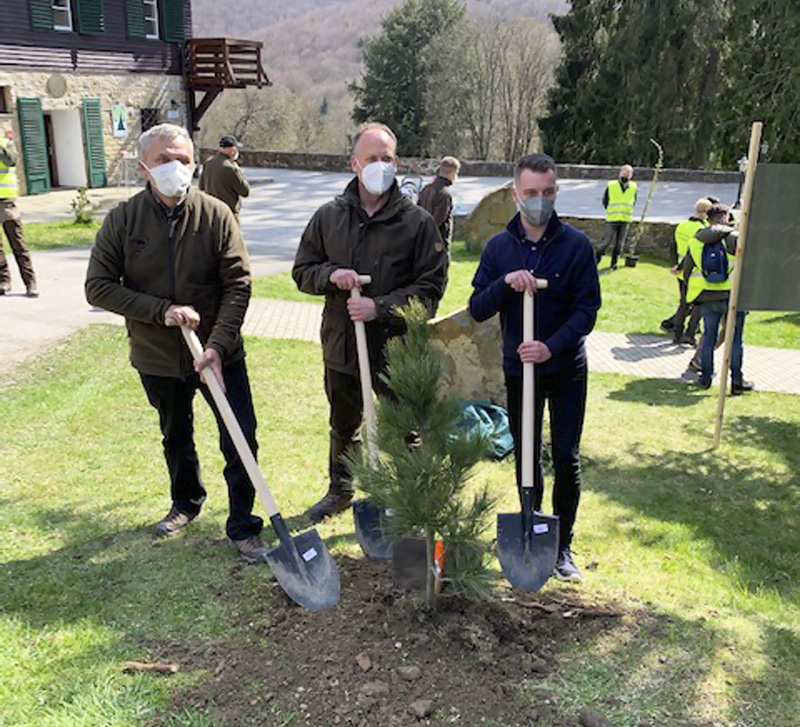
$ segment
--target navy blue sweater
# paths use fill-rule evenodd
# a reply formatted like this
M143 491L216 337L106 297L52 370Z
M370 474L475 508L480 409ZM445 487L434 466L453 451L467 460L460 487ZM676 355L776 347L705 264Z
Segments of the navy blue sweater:
M536 368L537 375L549 375L586 360L584 340L595 324L597 312L601 305L599 280L593 247L585 234L560 220L554 212L541 239L536 245L526 239L519 213L512 219L505 230L492 237L485 246L473 282L474 291L469 300L469 312L476 321L485 321L499 312L503 337L504 372L521 377L522 368L517 349L522 340L522 296L505 283L505 274L526 268L537 277L547 279L549 288L536 292L534 332L535 339L545 343L553 357Z

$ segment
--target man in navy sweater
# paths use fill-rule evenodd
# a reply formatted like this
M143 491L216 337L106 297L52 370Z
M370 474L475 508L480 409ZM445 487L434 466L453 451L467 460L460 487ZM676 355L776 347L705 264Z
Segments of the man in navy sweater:
M587 368L585 339L593 327L601 304L599 281L593 248L586 235L560 220L554 211L557 189L555 161L544 153L523 156L515 166L512 192L518 211L505 230L487 241L473 283L474 290L468 305L473 319L483 322L499 312L503 337L503 359L510 425L514 440L517 469L517 489L521 489L520 444L522 380L522 363L536 363L534 450L535 461L534 506L540 511L543 497L543 475L541 465L541 426L545 399L549 403L552 457L554 466L553 511L560 519L559 553L555 574L561 580L582 582L581 573L574 563L570 549L580 494L580 464L579 449L587 392ZM522 294L536 294L535 341L522 343ZM536 293L536 278L548 280L548 287Z

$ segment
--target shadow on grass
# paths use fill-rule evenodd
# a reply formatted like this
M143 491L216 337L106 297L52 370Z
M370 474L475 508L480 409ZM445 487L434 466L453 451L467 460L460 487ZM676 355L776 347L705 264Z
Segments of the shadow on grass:
M777 315L771 318L766 318L761 320L760 323L769 325L770 324L786 323L800 327L800 313L787 313L782 315Z
M691 527L697 538L711 541L719 557L718 567L737 579L741 588L747 590L772 589L784 599L793 599L800 574L797 556L797 525L800 502L800 451L797 446L800 436L800 423L773 420L765 417L739 417L728 435L729 444L771 451L782 458L787 473L781 477L758 462L745 464L720 450L686 451L675 450L652 454L634 447L629 450L637 464L621 468L618 460L593 458L587 468L587 486L654 520L677 523ZM639 537L645 546L654 544L635 532L630 537Z
M617 401L630 402L677 407L691 407L700 403L707 392L702 392L696 387L686 381L670 379L637 379L626 380L624 388L609 393L608 398Z

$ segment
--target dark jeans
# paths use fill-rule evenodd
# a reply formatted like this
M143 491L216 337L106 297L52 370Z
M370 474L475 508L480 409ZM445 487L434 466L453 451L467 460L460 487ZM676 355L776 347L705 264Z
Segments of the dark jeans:
M723 300L703 302L701 307L704 326L701 354L701 378L708 381L712 379L714 371L714 365L713 356L720 324L728 309L728 300ZM730 363L731 379L732 385L741 385L743 378L742 370L743 356L743 331L746 315L746 311L738 311L735 319Z
M629 228L629 222L612 222L606 221L604 228L604 239L598 251L598 256L605 254L609 246L613 243L611 262L612 267L616 265L620 252L624 247Z
M541 434L544 404L547 399L550 416L550 428L551 448L554 470L554 483L552 497L553 513L559 517L560 547L569 546L572 540L574 527L580 496L581 473L579 448L584 418L587 390L587 370L585 364L545 376L536 375L535 386L534 431L534 508L540 511L542 504L544 487L541 460ZM508 398L509 423L514 441L517 486L521 496L521 448L522 378L506 374L505 379Z
M326 367L325 372L325 388L330 407L330 442L329 463L330 491L337 494L352 495L354 490L349 471L341 457L349 451L356 450L361 446L360 428L363 417L363 405L359 375L351 375ZM378 377L382 370L374 367L372 371L372 389L381 397L392 398L390 388Z
M688 286L685 280L678 279L680 299L679 305L672 319L674 324L674 337L678 338L684 335L684 325L687 315L689 316L689 321L685 331L685 335L694 338L696 335L701 317L700 307L687 302L686 297Z
M231 539L238 540L261 533L263 520L252 514L255 491L211 396L210 392L196 374L184 379L139 374L150 404L159 412L164 453L170 477L172 504L180 510L192 514L198 514L207 495L201 480L199 463L193 437L193 398L198 388L214 412L220 434L220 447L226 462L223 472L228 487L229 515L226 525L226 533ZM256 432L256 420L245 362L242 360L224 366L223 373L227 397L251 449L255 455L257 451Z
M21 219L6 219L2 222L2 226L9 243L13 254L15 258L24 284L27 288L35 285L36 280L32 265L31 257L25 243ZM10 271L1 240L0 241L0 285L10 283L11 278Z

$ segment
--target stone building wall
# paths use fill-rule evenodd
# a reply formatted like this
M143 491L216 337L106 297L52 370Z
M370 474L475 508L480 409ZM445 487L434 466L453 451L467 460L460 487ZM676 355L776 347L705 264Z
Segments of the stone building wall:
M131 73L127 74L66 74L62 77L66 82L66 93L56 98L48 91L48 82L54 74L48 71L26 72L0 70L0 86L7 87L8 114L0 114L0 126L4 130L12 125L20 154L19 172L20 192L25 193L25 178L16 105L17 98L40 98L43 112L62 110L81 110L84 98L99 98L103 115L104 139L108 185L121 184L123 170L122 165L123 153L136 153L136 142L141 132L141 108L156 108L160 110L159 121L187 125L186 96L181 75ZM111 107L115 104L124 104L128 110L128 136L123 138L113 137Z

